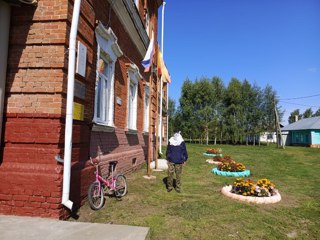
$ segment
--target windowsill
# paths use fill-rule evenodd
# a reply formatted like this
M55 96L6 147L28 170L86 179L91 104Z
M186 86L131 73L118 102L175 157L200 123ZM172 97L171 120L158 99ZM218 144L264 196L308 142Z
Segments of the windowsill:
M111 126L108 126L97 123L93 123L92 131L95 132L114 132L115 130L115 128Z
M131 135L137 135L138 131L137 130L129 129L125 131L126 134Z

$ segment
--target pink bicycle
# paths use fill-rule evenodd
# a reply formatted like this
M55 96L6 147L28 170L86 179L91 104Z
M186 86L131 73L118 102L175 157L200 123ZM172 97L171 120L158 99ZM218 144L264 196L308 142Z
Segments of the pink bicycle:
M103 178L99 172L99 160L90 158L91 163L96 169L95 173L96 177L95 181L90 184L88 191L88 199L90 207L94 210L98 210L102 208L105 202L105 195L113 195L117 198L121 198L127 194L128 188L126 178L124 174L118 174L114 176L114 171L118 161L109 161L109 174L111 171L111 177L106 179Z

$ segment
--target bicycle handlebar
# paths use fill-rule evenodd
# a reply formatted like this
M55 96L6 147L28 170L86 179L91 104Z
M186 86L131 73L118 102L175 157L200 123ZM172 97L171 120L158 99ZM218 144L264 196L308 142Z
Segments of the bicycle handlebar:
M100 162L97 158L94 158L90 157L90 161L93 166L95 166L99 165L99 161Z

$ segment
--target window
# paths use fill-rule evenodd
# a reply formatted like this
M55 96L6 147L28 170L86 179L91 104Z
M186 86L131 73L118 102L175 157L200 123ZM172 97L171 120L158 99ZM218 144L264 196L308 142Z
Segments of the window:
M150 93L149 86L145 86L145 90L144 103L144 132L149 132L149 111L150 97Z
M95 107L95 119L97 122L104 123L109 126L113 125L111 120L110 118L112 114L109 105L110 107L111 98L110 100L111 94L111 77L110 70L112 63L107 60L106 56L107 56L105 52L104 51L100 49L99 54L98 69L97 73L98 77L97 86L96 84Z
M123 54L120 48L117 43L117 39L113 32L110 28L106 29L100 22L95 31L96 33L96 39L98 44L97 55L96 85L95 92L94 117L93 121L99 124L110 126L114 126L113 120L114 112L114 79L115 63L118 57L119 57Z
M128 129L131 129L136 130L136 126L137 104L137 84L134 82L130 82L129 88L129 92L128 109Z
M140 74L137 66L131 63L128 69L128 116L127 120L128 120L127 124L127 128L131 130L137 130L137 102L138 96L137 98L138 88L138 82L142 77Z

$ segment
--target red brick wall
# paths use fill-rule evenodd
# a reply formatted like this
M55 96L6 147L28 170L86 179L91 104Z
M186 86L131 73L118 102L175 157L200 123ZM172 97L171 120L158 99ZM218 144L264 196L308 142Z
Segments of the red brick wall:
M67 11L68 1L59 1L59 7L56 1L39 1L38 7L31 6L11 7L11 19L8 60L5 102L4 131L4 145L0 168L0 213L8 214L63 218L64 211L60 203L61 199L62 166L55 161L54 156L61 153L61 148L63 141L63 120L62 115L65 103L64 98L66 73L65 69L66 65L65 56L66 47Z
M63 170L63 165L57 163L54 157L58 154L63 157L64 149L64 140L68 63L68 40L74 1L64 0L40 0L37 6L12 7L5 102L3 157L0 162L0 213L7 214L37 216L64 219L70 215L70 211L61 205ZM94 169L89 165L88 160L90 156L96 156L98 145L104 153L102 165L103 174L107 174L107 165L109 160L115 159L119 160L118 170L127 173L141 167L145 162L147 158L148 135L143 134L144 85L149 79L149 73L144 73L140 62L143 58L112 9L109 23L109 2L104 0L83 0L81 4L81 12L77 39L81 41L87 48L87 65L85 78L77 74L75 78L86 86L85 100L75 97L74 101L84 105L84 121L73 121L71 189L70 198L78 208L85 200L89 183L94 179ZM96 75L96 46L94 31L97 20L108 23L118 38L118 43L125 55L119 58L116 64L115 75L115 97L122 98L122 105L115 104L114 121L116 126L113 132L92 130L92 125ZM126 64L133 62L138 66L144 78L139 82L138 95L138 109L137 134L127 134L126 130L127 118L127 71ZM156 101L153 97L152 104L154 126L156 114ZM157 14L156 6L153 1L146 1ZM151 18L157 27L156 14ZM152 158L156 157L153 146ZM153 82L155 88L156 75ZM155 38L158 30L155 29ZM153 125L152 132L156 130Z

